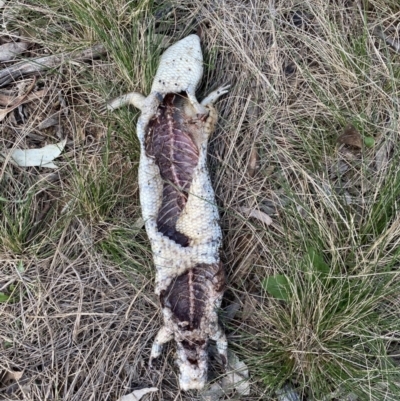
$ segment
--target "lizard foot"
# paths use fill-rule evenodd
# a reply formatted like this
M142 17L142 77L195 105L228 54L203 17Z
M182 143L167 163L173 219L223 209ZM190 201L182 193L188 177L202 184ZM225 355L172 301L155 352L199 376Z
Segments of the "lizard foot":
M214 91L212 92L202 100L201 105L205 106L209 105L213 105L219 98L220 97L225 94L228 93L230 86L231 85L224 85L226 86L221 86Z

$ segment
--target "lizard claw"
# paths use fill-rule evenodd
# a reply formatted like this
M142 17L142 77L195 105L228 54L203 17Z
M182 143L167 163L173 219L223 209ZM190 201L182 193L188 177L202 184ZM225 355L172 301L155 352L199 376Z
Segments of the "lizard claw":
M157 357L150 357L149 362L149 370L153 372L160 372L159 366L160 364L160 359Z
M224 85L226 86L221 86L212 92L205 98L203 100L201 103L202 106L212 105L217 101L219 97L227 93L229 88L230 88L230 85Z
M218 88L217 89L216 91L219 96L223 96L221 95L228 93L231 86L229 83L228 85L222 86Z

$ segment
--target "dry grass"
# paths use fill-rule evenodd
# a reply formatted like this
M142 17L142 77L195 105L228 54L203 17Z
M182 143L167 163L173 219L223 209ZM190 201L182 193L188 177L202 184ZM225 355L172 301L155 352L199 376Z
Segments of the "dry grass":
M161 390L149 400L197 400L200 395L179 393L171 346L163 356L160 375L146 369L151 344L160 323L159 304L153 292L153 273L149 245L138 221L140 215L136 179L138 148L134 130L137 112L123 109L106 120L95 112L105 99L134 89L147 94L161 53L161 38L167 34L173 42L202 26L206 69L199 97L223 83L232 83L232 91L217 104L221 113L219 127L211 142L209 163L224 231L223 258L229 281L221 315L230 343L250 368L253 393L248 397L231 395L229 399L253 400L276 399L276 390L288 383L306 400L343 400L351 395L359 400L396 400L400 398L399 343L400 333L398 276L400 228L397 211L400 192L399 159L399 104L400 56L372 33L379 25L396 40L400 10L398 1L275 1L143 2L70 0L64 4L48 0L8 2L3 12L8 38L27 37L32 44L25 58L83 48L99 42L106 46L109 58L86 63L67 63L39 80L52 91L41 103L25 106L25 122L15 112L2 123L1 147L39 147L67 136L68 142L56 173L34 168L22 169L3 162L0 172L0 290L10 298L0 305L0 371L24 371L20 381L1 381L0 400L115 400L134 389L154 385ZM372 147L357 148L336 142L347 124L353 124L362 140L374 138ZM285 299L278 300L266 285L265 278L286 276ZM269 214L274 221L270 227L241 213L240 208L253 208ZM59 110L63 111L57 126L38 132L37 124Z

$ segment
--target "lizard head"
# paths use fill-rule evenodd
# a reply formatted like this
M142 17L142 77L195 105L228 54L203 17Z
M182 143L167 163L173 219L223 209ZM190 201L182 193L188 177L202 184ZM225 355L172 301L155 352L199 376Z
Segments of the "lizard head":
M183 340L178 342L177 343L177 364L179 367L180 372L179 376L180 388L184 391L203 388L207 379L207 362L208 358L207 349L207 342L204 340Z

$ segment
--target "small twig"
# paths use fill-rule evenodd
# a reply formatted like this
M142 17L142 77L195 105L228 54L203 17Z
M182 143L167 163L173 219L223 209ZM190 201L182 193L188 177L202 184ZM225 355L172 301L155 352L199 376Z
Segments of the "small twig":
M79 52L75 51L63 54L43 57L31 60L27 60L13 65L0 71L0 87L7 85L16 79L30 75L37 75L41 72L51 68L55 68L67 61L83 61L90 60L97 58L106 53L104 46L99 44Z
M108 316L118 316L118 314L116 313L103 313L83 312L78 311L76 312L65 313L50 315L42 315L44 316L38 315L30 315L26 317L33 318L43 319L54 318L64 318L68 317L87 316L103 316L101 317Z

